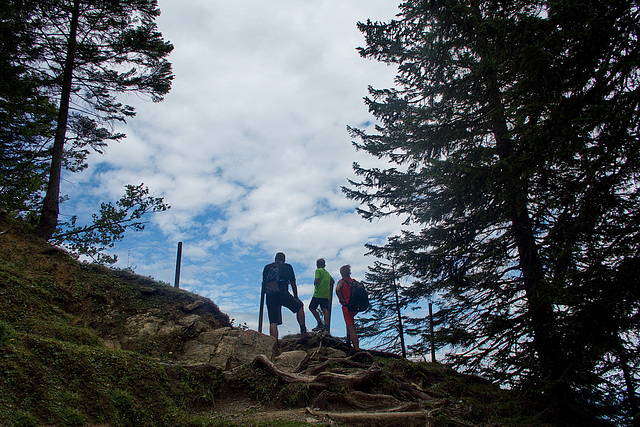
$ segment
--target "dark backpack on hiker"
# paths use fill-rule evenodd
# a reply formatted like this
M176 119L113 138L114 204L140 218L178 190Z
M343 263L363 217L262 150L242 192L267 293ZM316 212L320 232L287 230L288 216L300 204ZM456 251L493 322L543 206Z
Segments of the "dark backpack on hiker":
M351 312L357 313L366 311L370 306L368 295L366 290L364 284L352 278L350 282L351 290L351 294L347 305L347 309Z
M280 291L279 282L280 282L280 278L279 265L274 264L269 267L264 283L264 290L266 294L275 293Z

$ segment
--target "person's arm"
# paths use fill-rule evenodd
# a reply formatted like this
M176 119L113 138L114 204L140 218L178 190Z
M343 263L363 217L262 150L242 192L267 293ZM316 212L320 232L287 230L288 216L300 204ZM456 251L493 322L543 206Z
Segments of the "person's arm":
M344 305L344 298L342 292L343 283L344 283L342 279L340 279L337 284L336 289L336 294L338 298L341 305Z
M298 292L297 288L296 283L295 273L292 266L289 264L284 264L289 267L287 267L289 271L289 278L288 280L291 285L293 296L298 299Z

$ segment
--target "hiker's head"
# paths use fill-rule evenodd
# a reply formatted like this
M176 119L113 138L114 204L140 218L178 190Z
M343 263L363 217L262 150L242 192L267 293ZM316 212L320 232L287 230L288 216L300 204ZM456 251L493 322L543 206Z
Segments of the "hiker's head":
M321 258L316 261L317 268L324 268L326 265L324 258Z
M340 273L342 277L350 277L351 271L351 266L349 265L345 265L340 268Z
M278 252L275 256L275 261L278 262L285 262L285 254L282 252Z

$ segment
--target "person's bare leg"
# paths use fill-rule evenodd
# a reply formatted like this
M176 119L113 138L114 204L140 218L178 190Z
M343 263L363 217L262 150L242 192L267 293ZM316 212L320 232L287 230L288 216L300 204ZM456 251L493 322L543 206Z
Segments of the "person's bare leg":
M322 319L321 321L320 315L316 309L310 309L310 310L312 314L316 320L318 325L321 325L322 323Z
M276 339L277 341L278 337L278 324L276 323L270 323L270 335Z
M328 309L323 308L322 310L324 315L324 322L325 326L330 324L329 312Z
M301 329L301 334L303 330L306 331L306 324L305 319L304 308L302 307L297 313L297 320L299 324Z
M354 350L359 350L359 340L356 333L356 329L355 325L347 325L346 328L347 329L347 333L351 341Z

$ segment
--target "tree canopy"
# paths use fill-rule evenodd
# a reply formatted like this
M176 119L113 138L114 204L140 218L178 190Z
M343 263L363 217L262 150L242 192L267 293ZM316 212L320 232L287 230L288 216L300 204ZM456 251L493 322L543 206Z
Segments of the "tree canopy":
M72 170L82 169L89 149L101 150L108 142L124 138L124 134L113 131L113 125L135 115L134 107L118 101L118 95L127 92L149 96L152 101L159 102L170 89L173 77L171 65L166 58L174 47L157 31L155 20L160 13L156 0L127 0L111 1L79 0L52 0L45 2L25 2L26 35L29 39L31 56L16 56L13 62L22 66L43 84L40 89L57 107L57 117L54 124L55 131L50 149L49 176L40 219L36 232L40 237L51 238L56 229L59 207L61 170L63 165Z
M367 219L399 214L421 231L406 231L390 240L386 252L397 255L398 268L408 268L417 279L404 293L407 298L437 297L440 301L438 337L456 350L449 358L459 366L515 386L538 387L560 408L580 406L598 416L629 422L638 412L640 290L639 275L640 202L638 198L640 97L638 28L640 21L638 1L484 1L404 1L396 20L358 24L367 39L360 55L398 66L395 88L371 89L366 104L379 123L374 132L349 127L357 148L390 162L388 169L353 166L360 179L343 188L348 197L362 202L360 213Z
M3 179L0 183L0 206L10 211L34 211L40 207L41 193L47 180L46 176L48 171L46 146L53 136L52 125L56 115L56 108L49 98L40 91L44 82L31 72L25 63L35 58L38 53L33 47L32 39L29 35L34 30L28 18L30 9L27 2L6 2L0 11L0 171Z
M108 246L123 236L119 227L143 229L140 215L149 210L160 211L167 209L160 198L150 197L147 187L130 185L115 209L111 203L105 203L91 225L77 225L75 216L70 223L59 224L60 183L63 169L74 172L87 168L86 159L91 150L101 151L109 142L123 139L126 135L116 131L114 125L135 115L135 108L119 101L122 94L131 92L159 103L170 89L173 73L167 57L174 47L157 30L155 20L160 14L156 0L51 0L46 2L34 0L7 0L0 12L0 134L1 141L0 166L4 181L0 184L0 203L4 209L34 218L40 210L36 234L41 237L58 241L64 236L68 245L80 253L106 260L110 258L97 256L103 248L86 246L100 244ZM125 208L120 203L138 203Z

